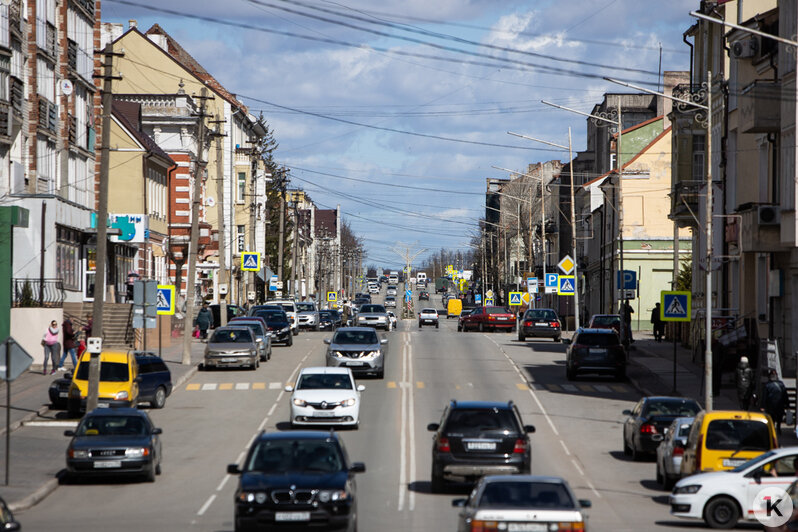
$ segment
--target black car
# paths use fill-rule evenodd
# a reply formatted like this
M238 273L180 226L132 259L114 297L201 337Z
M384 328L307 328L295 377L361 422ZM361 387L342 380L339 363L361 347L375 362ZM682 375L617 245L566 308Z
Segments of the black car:
M607 374L614 375L617 380L624 380L626 375L626 366L627 362L625 349L615 331L611 329L596 329L580 328L575 333L573 339L565 339L561 340L568 346L566 354L566 376L568 380L573 380L580 374L586 373L593 374Z
M524 425L517 408L513 402L465 402L452 400L445 410L440 423L430 423L427 430L435 433L433 437L431 483L431 490L436 493L444 491L447 481L472 482L487 474L529 474L531 467L530 444L528 434L536 431L533 425Z
M267 322L268 328L272 338L272 342L281 342L290 347L293 343L293 335L291 329L291 323L287 315L282 309L277 310L275 309L265 309L257 310L251 315L262 318Z
M533 337L552 338L555 342L559 342L561 338L561 324L556 312L552 309L530 309L525 312L518 325L518 340L524 342L527 337Z
M343 443L335 432L307 431L260 433L251 445L242 467L235 464L228 465L227 473L241 476L234 497L234 527L236 531L315 529L357 531L357 507L355 474L366 471L363 463L350 463Z
M8 532L21 530L21 526L19 522L15 520L14 516L3 499L0 497L0 530Z
M699 404L693 399L678 397L656 396L642 398L632 410L624 410L623 414L628 416L624 423L623 430L623 446L624 454L638 460L642 455L655 453L663 437L665 431L677 417L693 417L702 410Z
M342 322L341 315L335 310L320 310L319 313L320 319L319 328L322 330L334 330L341 326Z
M121 475L141 476L150 482L154 482L156 474L161 474L161 444L159 436L162 432L160 428L155 428L146 412L132 408L99 408L86 413L76 430L67 430L63 434L72 438L67 449L66 458L67 473L70 477L83 476L110 476L117 477Z
M425 289L424 291L421 291L418 296L419 301L420 301L424 300L429 301L430 297L429 292L428 293Z
M227 304L227 322L228 322L235 317L240 316L245 314L244 309L237 305L233 304ZM211 311L213 318L213 323L215 327L221 326L221 320L220 322L221 313L219 304L212 304L208 306Z

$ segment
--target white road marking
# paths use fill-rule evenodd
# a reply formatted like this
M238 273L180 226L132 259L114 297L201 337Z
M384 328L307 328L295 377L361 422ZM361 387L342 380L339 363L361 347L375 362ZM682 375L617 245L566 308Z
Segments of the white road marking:
M403 511L405 502L405 493L407 480L406 476L407 426L407 414L405 397L407 388L401 385L400 429L400 467L399 484L398 503L397 507L399 512ZM406 363L407 343L402 349L402 382L407 382L407 370Z
M215 499L217 495L213 494L212 494L199 510L197 513L198 516L202 516Z
M229 479L232 476L228 474L229 475L225 475L225 476L220 483L217 488L217 491L221 491L226 483Z
M574 392L578 391L578 388L574 385L566 384L562 384L561 387L565 390L570 392Z
M559 439L560 443L564 450L566 454L566 455L570 456L571 454L565 443L562 439Z
M416 459L415 436L414 413L414 394L415 388L410 385L408 393L408 407L409 417L408 421L409 437L409 453L410 457L409 464L409 479L416 479ZM412 347L408 340L407 349L408 375L408 379L412 384L413 378ZM409 510L414 512L415 504L415 498L416 494L414 490L410 490L408 485L409 497Z
M596 390L602 392L607 393L611 392L611 390L608 386L600 384L593 385Z
M203 391L210 390L215 390L217 387L217 383L204 383L201 388Z
M277 406L277 403L274 403L267 414L268 417L270 417L273 413Z
M245 390L249 389L250 385L250 383L246 382L238 382L240 383L236 383L235 388L237 390Z
M571 461L575 468L576 468L580 475L584 477L584 472L575 459L572 459Z
M589 479L590 478L585 477L585 480L587 485L598 498L602 498L601 492L600 494L595 487Z
M283 388L283 384L279 382L270 382L269 384L269 388L270 390L275 389L279 389Z

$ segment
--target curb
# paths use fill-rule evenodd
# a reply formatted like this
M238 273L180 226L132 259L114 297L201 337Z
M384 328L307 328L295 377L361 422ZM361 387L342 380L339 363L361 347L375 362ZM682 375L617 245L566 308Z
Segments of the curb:
M15 421L10 424L9 428L12 433L23 425L29 421L38 417L43 417L50 409L48 405L44 405L37 410L38 411L33 411L28 414L22 418ZM5 426L0 429L0 436L5 435L6 431Z
M59 478L54 478L49 480L42 485L31 494L18 501L12 502L7 505L12 512L24 511L34 506L40 502L58 488L59 484Z

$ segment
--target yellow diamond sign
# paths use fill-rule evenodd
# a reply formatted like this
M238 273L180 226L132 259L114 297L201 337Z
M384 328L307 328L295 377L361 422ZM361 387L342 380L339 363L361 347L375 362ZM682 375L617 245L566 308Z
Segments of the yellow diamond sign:
M568 275L574 270L575 264L573 260L569 255L566 255L558 264L559 269L564 272L565 275Z

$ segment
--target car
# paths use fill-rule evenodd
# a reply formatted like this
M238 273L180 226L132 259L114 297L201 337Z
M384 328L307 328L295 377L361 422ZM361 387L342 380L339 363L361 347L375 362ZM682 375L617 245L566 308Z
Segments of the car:
M355 326L365 327L366 326L384 329L386 331L390 331L392 328L390 319L384 306L376 304L363 304L359 309L354 321Z
M281 342L288 346L293 345L293 337L290 320L287 315L282 309L278 310L272 310L264 309L256 312L254 316L263 318L267 322L268 331L271 335L272 341Z
M376 283L372 285L371 286L370 284L368 289L370 294L379 294L380 290L378 285Z
M529 309L524 314L520 320L518 326L518 340L524 342L527 337L544 338L550 338L557 342L561 341L561 324L559 319L555 310L551 309Z
M457 332L458 331L463 331L463 324L467 317L477 310L476 308L472 308L472 309L462 311L462 312L458 318Z
M481 332L489 330L495 331L500 330L513 331L516 325L515 320L515 316L509 308L494 306L481 306L475 308L473 312L458 322L458 331L478 330Z
M463 305L463 301L456 297L450 297L445 300L445 304L447 312L446 319L453 318L459 319L459 317L462 313Z
M133 408L97 408L87 413L80 422L75 430L65 430L64 435L72 438L66 452L66 470L69 478L88 476L109 476L115 478L122 476L139 476L150 482L155 482L155 476L161 472L161 444L159 436L163 430L155 427L146 412Z
M209 339L205 347L203 369L229 367L247 368L253 371L259 367L259 350L256 343L255 335L248 326L228 326L217 328Z
M391 296L396 296L397 294L397 286L393 284L392 284L388 286L386 291L386 295Z
M778 488L786 491L796 480L796 471L798 467L798 447L786 447L768 451L757 456L728 471L715 471L695 474L681 479L675 485L669 498L670 512L673 516L694 520L703 520L711 528L731 529L742 519L750 523L756 523L755 510L752 503L759 492L765 488Z
M146 402L154 409L159 409L164 407L167 398L171 393L173 386L170 370L162 358L151 352L134 352L135 357L138 367L139 389L137 402L138 404Z
M255 335L256 342L259 350L259 355L260 361L266 361L270 360L272 352L271 335L269 334L268 325L264 318L256 316L248 316L246 317L234 318L228 325L235 326L242 325L250 327Z
M234 317L245 315L246 313L242 307L234 304L227 304L227 322L229 323ZM221 326L220 316L221 318L220 306L218 303L209 305L213 318L213 323L215 327Z
M98 397L98 407L135 407L138 401L139 390L138 367L134 352L130 351L125 352L108 350L100 352L100 377ZM89 369L91 354L86 351L78 359L78 364L72 376L68 391L67 406L69 416L73 418L79 416L80 412L85 411L89 384Z
M418 299L419 301L426 300L424 301L429 301L430 297L429 291L423 290L419 292Z
M263 432L254 439L241 466L234 464L227 465L227 474L240 476L234 497L234 529L238 532L283 529L292 530L311 527L326 530L345 530L352 531L357 529L357 499L355 474L366 472L365 464L358 462L350 463L343 441L337 433L318 431Z
M338 328L341 324L341 316L337 310L320 310L319 313L319 326L320 330L334 330Z
M689 433L694 417L677 417L666 430L656 450L656 481L669 491L675 483L681 477L681 464Z
M586 530L587 517L582 510L592 506L589 500L577 499L567 482L563 478L548 476L518 475L493 475L484 477L479 481L467 499L456 499L451 502L453 506L462 508L458 517L457 532L471 532L475 530L575 530L582 531Z
M355 375L374 375L380 378L384 377L386 355L388 340L379 337L375 329L368 327L340 327L331 338L323 340L328 346L326 354L326 365L330 367L347 366Z
M4 500L0 496L0 530L8 532L15 532L21 530L21 524L17 521L15 519L11 511Z
M588 325L588 328L597 329L612 329L618 334L620 334L620 315L616 314L598 314L592 316Z
M356 297L353 302L354 308L358 308L363 305L372 303L371 302L371 297L366 297L360 296L362 297Z
M418 323L420 329L424 325L433 325L437 328L439 328L439 318L437 310L433 308L424 308L419 312Z
M391 322L391 326L394 330L397 326L398 321L397 317L394 312L390 311L386 312Z
M625 380L627 359L625 347L621 344L617 333L610 329L602 329L580 328L574 333L573 339L562 339L563 343L567 345L565 369L567 380L574 380L579 374L610 374L620 381Z
M291 329L294 336L299 335L299 322L297 304L292 300L274 300L269 302L270 305L280 306L286 314L291 324Z
M632 410L624 410L623 414L627 416L623 426L623 446L624 454L638 460L645 455L655 454L666 430L677 417L693 417L701 411L701 406L693 399L679 397L659 396L651 396L640 399Z
M351 370L346 367L308 367L302 369L294 386L286 386L285 391L291 393L290 404L290 421L292 426L313 425L337 425L354 428L359 427L360 393L365 390L365 386L356 384Z
M396 300L394 296L386 296L385 300L384 301L384 307L387 308L396 308Z
M493 474L529 474L531 467L531 459L529 434L535 432L535 426L523 424L519 411L513 402L461 401L452 400L446 407L439 423L430 423L426 428L433 433L431 481L431 490L435 493L444 491L447 481L475 481L481 476Z
M311 329L317 331L319 330L319 312L314 301L304 301L296 303L296 305L298 312L298 326L301 328Z

